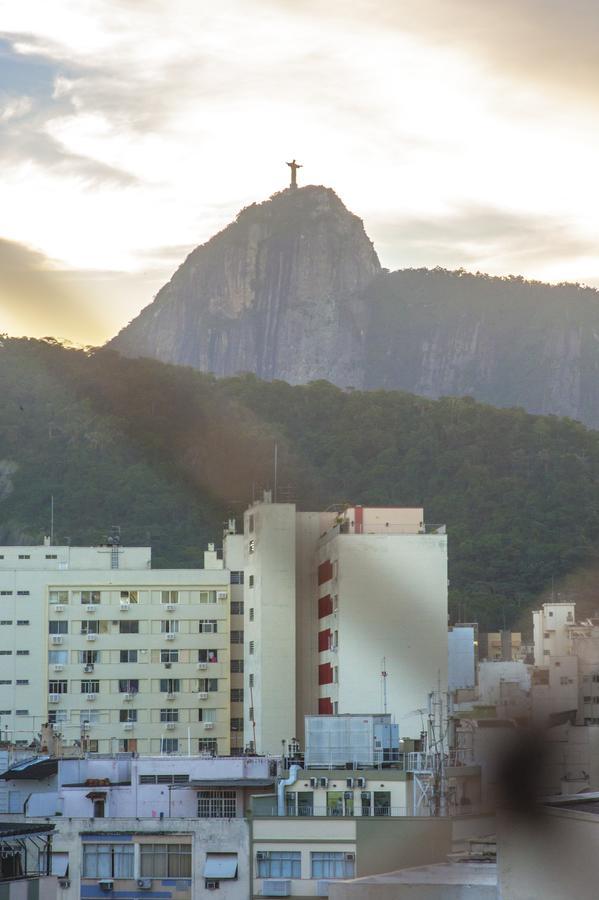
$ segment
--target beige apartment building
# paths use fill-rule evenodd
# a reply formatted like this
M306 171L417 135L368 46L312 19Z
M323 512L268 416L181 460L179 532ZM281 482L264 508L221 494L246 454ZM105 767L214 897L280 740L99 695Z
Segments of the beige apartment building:
M231 745L231 637L230 576L212 548L205 553L205 569L190 570L152 569L150 548L128 548L117 545L88 548L46 546L38 547L0 547L0 729L2 736L26 746L39 733L43 722L52 722L68 744L78 743L89 752L198 753L229 754Z
M246 511L244 519L245 691L245 735L259 753L279 754L293 737L303 743L304 716L317 714L330 715L389 713L400 726L400 737L418 737L421 729L421 713L430 692L447 686L447 539L444 526L426 526L422 509L350 507L340 512L298 512L292 503L272 503L268 493Z

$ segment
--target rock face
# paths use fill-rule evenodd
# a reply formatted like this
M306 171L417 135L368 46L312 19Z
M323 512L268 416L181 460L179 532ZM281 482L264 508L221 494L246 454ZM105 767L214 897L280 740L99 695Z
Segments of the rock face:
M248 371L266 380L281 379L296 384L324 378L342 387L401 389L428 396L467 395L500 406L521 406L532 412L566 415L599 427L599 292L574 285L551 286L516 278L500 278L441 270L383 271L361 221L348 211L333 191L317 185L284 191L264 203L245 208L234 223L193 251L149 306L109 344L124 355L153 357L163 361L190 366L222 376Z
M158 294L155 300L110 343L114 348L127 355L143 355L224 375L248 370L265 379L282 379L295 384L324 377L342 386L362 381L363 302L356 304L356 296L380 271L380 263L360 220L350 213L332 190L311 186L282 192L269 201L244 209L233 224L191 253L167 285Z

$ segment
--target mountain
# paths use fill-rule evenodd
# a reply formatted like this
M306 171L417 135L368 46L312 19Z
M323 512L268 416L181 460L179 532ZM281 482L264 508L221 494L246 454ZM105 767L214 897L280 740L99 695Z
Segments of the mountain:
M361 221L348 211L333 191L318 185L280 192L266 202L245 208L231 225L192 252L152 302L108 344L129 357L145 356L224 376L248 371L266 380L280 379L296 385L323 378L341 387L402 389L429 397L469 395L501 407L521 406L531 412L569 416L599 428L599 291L573 284L552 286L515 277L500 278L436 269L404 270L390 273L382 269Z
M102 541L112 526L119 525L124 544L152 542L155 562L161 566L197 566L207 540L219 542L223 522L231 515L239 517L248 502L271 484L274 441L279 446L279 485L304 509L320 509L346 501L372 505L423 505L428 523L445 523L449 531L450 609L484 628L530 622L529 609L549 587L561 591L560 580L575 572L574 590L582 612L596 610L596 567L599 536L599 434L573 421L493 408L467 398L431 400L396 391L343 391L322 380L306 386L261 381L251 375L219 379L200 372L147 359L129 359L107 349L88 352L67 349L54 342L4 338L0 346L0 543L39 541L49 528L50 496L54 496L56 538L82 544ZM591 566L584 589L589 597L586 607L579 575L583 566Z
M162 361L187 365L222 376L248 370L265 379L282 379L296 384L324 377L343 386L362 380L361 359L363 303L355 304L355 294L371 282L381 266L360 220L349 212L333 191L318 186L280 192L267 202L244 209L232 225L192 252L152 303L110 344L125 355L154 357Z

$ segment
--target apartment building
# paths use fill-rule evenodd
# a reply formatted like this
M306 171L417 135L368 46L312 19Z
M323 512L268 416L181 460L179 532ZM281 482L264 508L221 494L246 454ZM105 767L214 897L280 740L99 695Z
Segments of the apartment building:
M263 501L252 504L244 516L245 694L245 734L259 752L278 753L293 737L302 741L305 715L389 712L400 725L402 736L418 736L422 724L418 712L430 691L447 683L447 549L445 528L425 526L422 509L349 507L341 512L297 512L294 504L272 503L267 493Z
M91 548L45 546L39 547L0 547L0 730L3 737L23 746L34 740L44 722L53 722L67 743L76 743L89 752L135 751L145 753L201 752L227 754L230 749L230 577L212 548L206 554L207 568L196 570L152 569L150 548L128 548L115 544Z
M236 533L235 519L231 519L223 536L223 563L230 576L230 742L230 755L238 755L245 749L244 725L244 546L243 535Z

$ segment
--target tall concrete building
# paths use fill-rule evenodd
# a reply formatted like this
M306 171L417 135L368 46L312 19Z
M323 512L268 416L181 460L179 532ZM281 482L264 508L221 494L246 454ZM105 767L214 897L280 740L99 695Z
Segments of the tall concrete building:
M254 503L244 515L245 579L245 734L259 752L276 753L293 737L302 741L305 714L351 714L389 712L399 724L401 736L418 736L421 728L421 710L431 690L447 685L447 547L444 527L425 527L422 509L352 507L340 512L297 512L293 504L272 503L268 494L262 502Z
M150 548L128 548L117 545L85 548L48 546L0 547L0 730L2 737L26 746L40 732L42 724L50 720L68 743L80 742L83 748L93 752L135 751L145 753L203 752L228 754L230 749L230 575L212 547L205 555L206 568L193 570L152 569Z

